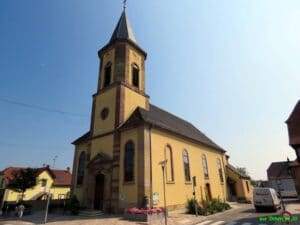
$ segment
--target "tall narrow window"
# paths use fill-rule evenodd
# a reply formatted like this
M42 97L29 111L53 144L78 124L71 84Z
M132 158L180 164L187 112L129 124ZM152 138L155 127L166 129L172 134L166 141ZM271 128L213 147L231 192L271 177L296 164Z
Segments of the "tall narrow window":
M103 87L106 87L110 85L111 81L111 71L112 65L109 61L105 67L104 74L104 82Z
M246 180L246 185L248 193L250 191L249 184L248 180L247 182Z
M204 155L202 155L202 162L203 166L204 178L207 179L209 178L208 168L206 156Z
M135 64L133 64L132 67L132 85L138 88L139 88L139 69L137 65Z
M221 161L220 159L217 159L217 164L219 176L221 183L225 182L224 181L223 173Z
M190 170L189 158L187 150L184 150L183 153L183 159L184 169L185 177L185 181L189 181L187 182L191 181Z
M172 150L170 146L168 144L165 149L165 159L167 160L166 173L167 181L171 182L174 181L174 176L173 163L173 159Z
M125 146L124 164L124 180L125 182L129 182L134 180L134 144L132 141L128 141Z
M83 184L85 164L86 158L86 156L85 152L81 152L80 156L79 157L78 165L77 174L77 185L81 185Z

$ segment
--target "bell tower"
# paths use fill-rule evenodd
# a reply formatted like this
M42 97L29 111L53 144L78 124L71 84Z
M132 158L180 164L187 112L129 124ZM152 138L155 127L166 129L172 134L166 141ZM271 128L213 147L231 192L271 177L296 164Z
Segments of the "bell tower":
M100 60L100 64L97 93L94 95L93 102L93 108L91 126L92 135L95 136L110 132L116 129L120 124L124 122L137 107L141 107L147 109L149 108L149 96L146 95L145 90L145 62L147 54L137 43L124 8L124 9L109 41L103 48L98 51L98 55Z

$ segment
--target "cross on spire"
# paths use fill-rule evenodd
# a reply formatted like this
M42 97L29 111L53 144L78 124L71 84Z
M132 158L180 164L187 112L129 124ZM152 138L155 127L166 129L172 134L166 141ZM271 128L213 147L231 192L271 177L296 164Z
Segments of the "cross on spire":
M123 0L123 8L125 11L127 4L127 0Z

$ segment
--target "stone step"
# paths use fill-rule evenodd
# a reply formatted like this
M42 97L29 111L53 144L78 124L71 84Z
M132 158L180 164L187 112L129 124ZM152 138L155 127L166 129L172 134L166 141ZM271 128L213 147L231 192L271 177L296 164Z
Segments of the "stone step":
M80 211L78 215L80 216L91 217L95 217L104 215L103 211L91 210L82 210L84 211Z

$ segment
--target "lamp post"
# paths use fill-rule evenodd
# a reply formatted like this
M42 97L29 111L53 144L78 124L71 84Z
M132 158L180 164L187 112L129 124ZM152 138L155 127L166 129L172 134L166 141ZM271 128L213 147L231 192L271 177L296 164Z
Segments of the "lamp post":
M165 209L164 211L165 225L167 225L167 213L166 202L166 198L165 183L165 169L167 161L168 160L163 160L165 161L162 161L158 164L161 165L162 169L163 177L163 186L164 202L164 209Z
M47 223L48 215L49 208L51 197L50 189L49 187L49 192L47 194L47 199L46 210L44 220L45 225ZM57 154L53 159L53 168L52 166L53 170L55 165L56 159L58 158ZM54 197L54 192L53 195Z

